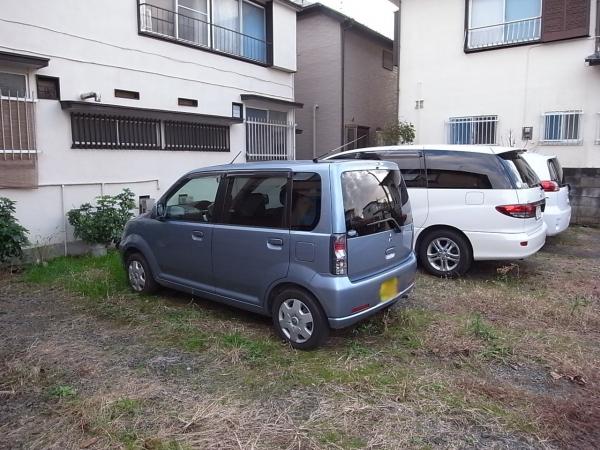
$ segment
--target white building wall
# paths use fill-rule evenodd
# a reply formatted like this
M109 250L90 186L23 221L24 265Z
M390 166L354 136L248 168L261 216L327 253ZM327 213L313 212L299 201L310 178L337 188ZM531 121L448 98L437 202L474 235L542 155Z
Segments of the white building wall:
M600 167L600 146L596 141L598 135L600 104L600 67L588 67L584 59L594 52L593 37L479 52L467 54L463 51L465 14L465 0L403 0L401 4L400 95L399 117L415 124L417 132L417 143L446 143L445 122L451 117L482 115L498 115L498 144L509 144L509 136L516 140L515 145L528 147L545 154L557 155L564 167ZM583 144L575 146L549 146L539 144L543 112L558 110L583 110ZM521 140L522 127L534 127L533 140L528 143ZM590 29L593 33L596 14L592 7ZM424 109L415 109L416 100L424 100Z
M254 94L293 101L293 72L295 68L295 10L276 1L273 6L274 28L274 63L279 68L270 68L170 42L138 35L137 1L107 0L100 2L73 0L57 0L41 8L37 0L2 1L0 9L0 51L29 54L49 58L50 62L47 67L29 72L30 89L35 88L35 74L60 77L61 100L78 100L81 93L92 91L100 93L102 103L142 108L148 108L224 116L231 116L232 102L241 102L240 94ZM141 150L108 150L72 149L70 117L57 100L38 100L36 117L38 150L39 189L0 189L0 195L17 201L17 215L22 225L28 228L32 242L60 242L64 235L64 211L76 207L102 193L117 193L126 186L137 194L156 198L185 172L198 167L229 162L240 151L245 152L245 124L231 125L231 152L200 152ZM114 98L114 88L140 92L140 100ZM177 106L178 97L198 99L198 108ZM81 183L97 183L89 186L72 186Z

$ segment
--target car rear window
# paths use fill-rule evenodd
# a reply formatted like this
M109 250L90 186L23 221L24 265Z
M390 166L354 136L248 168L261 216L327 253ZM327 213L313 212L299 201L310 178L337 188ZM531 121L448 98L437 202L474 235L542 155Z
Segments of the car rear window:
M560 185L564 185L563 171L561 166L557 158L552 158L547 162L551 180L556 182Z
M375 169L367 170L346 171L342 173L342 188L346 227L349 237L369 235L393 229L411 221L409 200L406 187L398 170L390 170Z
M540 185L540 180L534 171L521 155L521 152L515 152L507 152L498 155L506 168L514 184L514 187L518 189L525 189L535 187Z

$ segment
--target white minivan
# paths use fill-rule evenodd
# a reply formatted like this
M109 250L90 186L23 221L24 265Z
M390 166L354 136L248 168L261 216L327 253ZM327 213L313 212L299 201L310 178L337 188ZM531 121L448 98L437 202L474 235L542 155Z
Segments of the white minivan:
M552 236L556 235L568 228L571 217L571 208L569 196L569 186L564 181L562 168L558 160L555 156L547 156L527 151L522 155L536 173L541 180L540 184L545 193L546 205L543 216L547 227L547 235Z
M542 217L545 205L545 198L539 179L522 155L524 150L506 147L461 145L409 145L366 148L338 153L324 159L376 159L392 161L397 163L403 175L411 201L415 233L414 247L420 264L433 275L453 277L463 274L471 267L473 260L511 260L525 258L535 253L544 245L547 227Z

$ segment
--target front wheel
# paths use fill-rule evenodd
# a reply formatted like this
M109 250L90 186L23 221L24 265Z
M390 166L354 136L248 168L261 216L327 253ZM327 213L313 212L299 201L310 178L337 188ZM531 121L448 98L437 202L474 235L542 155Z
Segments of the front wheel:
M144 257L139 253L131 253L126 260L126 268L130 287L136 292L146 294L154 293L159 288L153 277L152 273L148 264Z
M329 327L325 315L317 301L310 295L299 289L291 288L283 291L277 295L273 303L272 312L272 316L275 329L282 339L288 342L295 348L305 350L316 348L327 338L329 331Z
M453 278L462 275L468 271L472 263L472 252L469 244L465 237L459 233L450 229L440 229L427 233L422 239L418 251L419 262L426 271L436 276Z

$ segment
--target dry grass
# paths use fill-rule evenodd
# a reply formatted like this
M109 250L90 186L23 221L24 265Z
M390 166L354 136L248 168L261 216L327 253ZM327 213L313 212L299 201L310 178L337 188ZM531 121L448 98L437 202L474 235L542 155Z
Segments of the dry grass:
M406 308L396 308L353 329L333 334L327 346L315 352L298 352L281 343L272 332L268 320L165 290L159 298L139 298L126 292L118 263L111 255L104 260L65 260L25 274L5 276L0 291L6 302L0 320L0 336L7 345L0 347L0 447L165 449L208 448L258 449L491 447L496 448L591 448L600 441L600 344L600 230L575 229L548 244L544 251L528 261L506 264L483 263L464 280L441 280L420 274L417 291Z

